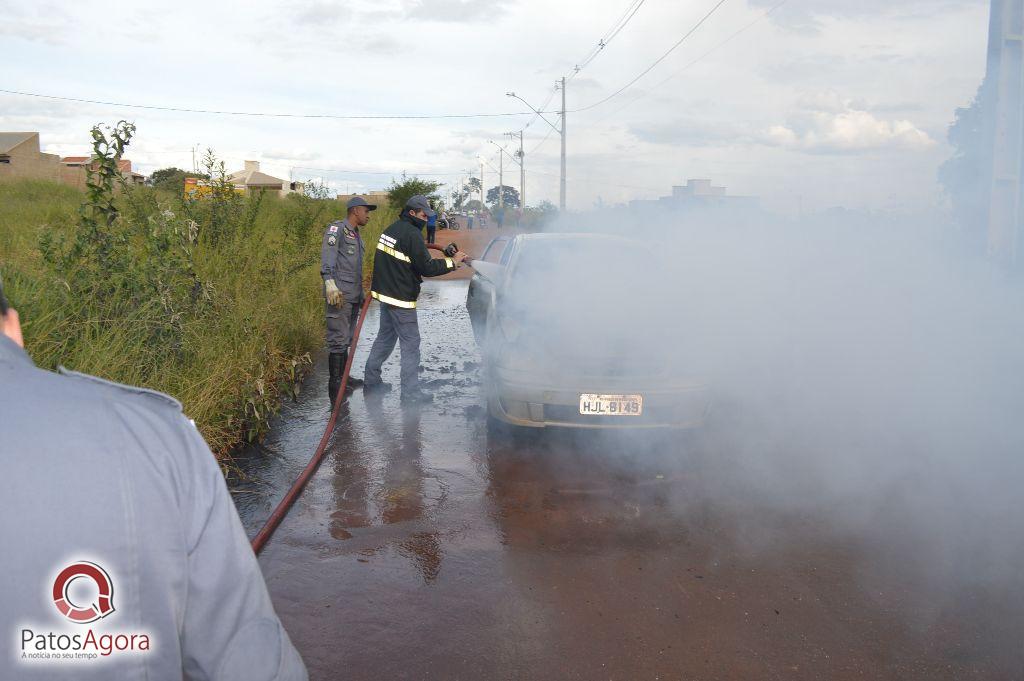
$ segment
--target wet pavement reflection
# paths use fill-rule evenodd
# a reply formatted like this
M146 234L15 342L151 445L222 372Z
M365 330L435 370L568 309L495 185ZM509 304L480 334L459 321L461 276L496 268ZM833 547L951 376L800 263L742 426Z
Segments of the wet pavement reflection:
M275 605L314 679L503 679L1018 678L1022 656L1011 641L1023 629L1018 604L983 600L932 603L907 574L878 570L864 548L809 514L768 505L727 475L736 462L727 452L711 451L701 437L670 434L643 436L550 432L510 435L487 427L478 357L465 308L465 280L425 283L419 314L423 341L423 379L437 402L419 410L405 410L399 405L397 355L385 367L384 379L397 386L393 393L367 398L355 391L340 419L324 463L259 558ZM326 372L321 359L296 404L286 405L266 442L235 458L242 473L230 482L249 535L253 535L313 452L327 419ZM371 306L354 365L358 376L377 327L377 307Z

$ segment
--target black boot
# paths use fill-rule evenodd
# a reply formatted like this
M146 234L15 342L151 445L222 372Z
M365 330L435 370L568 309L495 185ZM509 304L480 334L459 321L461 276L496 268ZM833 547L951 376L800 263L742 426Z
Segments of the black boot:
M364 383L362 379L355 378L350 372L346 385L346 392L350 392L357 388L361 387ZM342 360L342 372L348 359L348 348L341 354Z
M330 353L328 360L329 375L328 392L332 407L336 400L340 387L347 353Z

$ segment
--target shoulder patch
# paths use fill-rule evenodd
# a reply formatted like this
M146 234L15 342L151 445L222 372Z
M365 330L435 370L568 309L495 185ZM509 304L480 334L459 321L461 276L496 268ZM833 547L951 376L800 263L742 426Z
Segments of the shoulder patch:
M145 388L125 385L90 375L70 370L62 366L58 366L58 372L62 375L71 378L86 380L115 390L130 394L147 396L158 400L166 405L173 406L179 411L184 411L180 402L172 397L163 393Z
M337 241L337 237L333 234L328 237L328 242L327 240L328 245L332 246L336 245Z
M332 234L336 234L338 231L338 225L336 224L331 224L328 229L328 233Z

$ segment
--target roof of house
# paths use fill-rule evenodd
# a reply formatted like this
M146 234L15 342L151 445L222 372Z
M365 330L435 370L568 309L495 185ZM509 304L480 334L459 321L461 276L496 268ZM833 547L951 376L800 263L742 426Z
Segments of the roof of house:
M39 134L35 132L0 132L0 153L5 153L9 151L35 136Z
M61 163L69 165L83 165L90 164L92 157L88 156L69 156L61 158ZM129 174L140 175L133 171L131 159L118 159L118 169L123 174Z
M228 180L233 183L245 186L278 186L278 188L284 185L285 181L266 174L257 170L242 170L229 175Z

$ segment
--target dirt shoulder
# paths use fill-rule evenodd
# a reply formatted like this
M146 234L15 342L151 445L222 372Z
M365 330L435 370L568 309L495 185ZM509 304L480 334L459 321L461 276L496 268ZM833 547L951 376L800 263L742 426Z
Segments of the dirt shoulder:
M450 243L455 242L461 250L469 254L471 258L479 258L483 253L489 243L498 236L510 236L519 232L510 228L503 229L489 228L487 229L461 230L454 231L450 230L440 230L435 233L437 246L445 247ZM472 268L465 266L454 272L443 276L437 279L467 279L472 278L473 272Z

